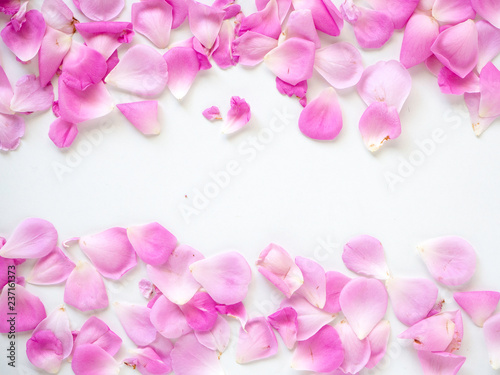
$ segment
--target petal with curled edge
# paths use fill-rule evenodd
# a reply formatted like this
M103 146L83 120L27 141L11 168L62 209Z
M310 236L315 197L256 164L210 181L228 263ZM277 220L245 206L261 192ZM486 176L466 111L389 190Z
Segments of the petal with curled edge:
M110 58L120 45L124 43L130 43L134 34L132 22L86 22L84 23L77 23L75 26L77 31L83 38L86 45L100 53L106 60Z
M119 350L122 343L122 339L117 334L113 332L105 322L95 316L91 316L82 326L74 341L75 348L78 346L86 344L93 344L99 346L113 357Z
M445 351L453 340L455 329L455 324L450 315L445 313L440 313L420 321L403 332L397 337L404 339L412 339L415 350L430 351Z
M401 125L399 115L396 107L392 106L388 106L385 102L375 102L370 104L361 117L359 123L359 128L361 135L366 147L372 152L377 151L386 141L399 137L401 130Z
M278 43L276 39L269 37L253 31L247 31L233 42L232 46L234 58L238 61L239 64L246 66L254 66L263 61L267 53L277 47Z
M498 3L494 0L471 0L472 7L477 13L487 21L497 28L500 28L500 8L498 7Z
M251 118L251 111L250 106L244 99L237 96L232 96L230 102L230 108L227 114L225 123L222 127L222 134L230 134L235 132L247 125Z
M252 31L277 40L281 32L281 24L280 20L277 0L270 0L264 8L243 18L241 22L238 34L240 36L244 35L247 31Z
M316 28L318 30L332 36L338 36L342 30L343 24L343 20L339 11L331 1L325 0L292 0L293 7L295 10L308 9L311 11Z
M194 331L203 332L209 331L214 327L218 314L215 308L216 304L210 296L205 292L197 292L190 301L183 305L179 306L186 319L187 323Z
M297 340L298 323L297 316L297 312L291 307L285 307L280 309L267 317L268 321L273 328L276 329L282 338L285 345L289 350L292 350Z
M79 132L77 125L67 121L61 118L58 118L52 122L49 129L49 137L57 147L61 148L65 148L71 146Z

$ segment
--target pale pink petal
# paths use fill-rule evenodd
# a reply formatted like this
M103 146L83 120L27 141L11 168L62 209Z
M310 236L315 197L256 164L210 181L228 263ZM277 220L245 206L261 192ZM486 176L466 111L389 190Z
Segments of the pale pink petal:
M251 116L251 112L249 104L244 99L237 96L232 96L230 102L230 108L228 112L226 117L226 121L221 130L223 134L230 134L235 132L247 125L250 120Z
M407 68L420 64L433 54L431 47L439 34L439 23L432 17L424 13L414 13L411 17L406 25L400 55L400 62Z
M0 113L0 149L5 151L12 150L16 149L19 145L20 139L24 134L25 130L25 123L23 118L19 116L13 115L9 115Z
M147 269L148 275L151 280L165 296L167 298L174 303L181 305L189 301L199 289L200 285L193 277L189 269L190 264L205 258L201 253L186 245L179 245L171 254L163 265L159 266L154 266L148 265Z
M410 74L402 64L394 59L387 61L380 61L364 70L363 74L357 86L358 92L367 105L377 102L384 102L389 106L394 106L399 113L410 92L412 82Z
M254 66L263 61L267 53L277 47L278 43L276 39L251 31L247 31L233 42L232 46L233 50L233 55L239 64L246 66Z
M80 247L100 273L105 277L116 280L120 278L128 271L136 266L137 262L136 254L127 236L127 231L125 228L115 227L93 235L84 236L79 239L79 243Z
M147 346L155 351L155 352L161 359L164 363L171 367L171 359L170 354L174 347L171 341L160 334L157 334L156 340L151 343Z
M236 252L229 252L217 255L190 264L189 268L196 281L200 283L215 301L220 304L234 304L243 301L247 294L252 275L250 267L244 257L240 254Z
M75 339L74 344L75 348L82 345L89 344L93 344L100 347L112 356L114 356L120 349L122 342L121 338L108 327L106 323L94 316L91 316L82 326Z
M341 14L335 6L332 1L326 0L292 0L292 3L295 10L309 9L312 14L316 29L332 36L338 36L343 26L343 20Z
M71 47L72 43L72 36L48 26L42 41L39 53L39 65L40 83L42 87L46 86L59 69L61 64Z
M61 118L58 118L51 123L49 130L49 137L57 147L61 148L65 148L71 146L71 145L78 134L78 130L77 125L69 122Z
M498 3L494 0L471 0L472 7L477 13L479 15L487 21L497 28L500 28L500 8L498 7Z
M167 83L168 72L167 63L161 54L151 47L144 45L135 45L126 52L114 69L110 72L106 78L106 82L111 84L121 89L138 95L150 97L159 95L164 89Z
M127 229L127 235L129 240L140 259L147 263L155 266L163 264L166 262L177 245L177 238L165 228L156 222L140 226L132 226Z
M239 37L250 31L254 32L276 39L278 39L281 32L281 23L280 19L277 0L270 0L263 9L247 16L242 19L238 33Z
M276 329L282 338L285 345L289 350L293 349L297 340L298 322L297 316L297 312L291 307L285 307L280 309L268 317L268 321L273 328Z
M74 352L71 364L72 369L75 375L115 375L119 374L119 365L112 356L99 346L92 344L84 344L77 347Z
M467 92L471 93L475 92L479 92L480 88L479 87L480 80L476 73L472 71L468 75L463 78L460 77L447 68L443 67L440 72L438 76L438 84L442 92L446 94L461 95Z
M437 352L419 351L418 354L419 359L424 375L439 375L443 374L450 375L456 375L464 363L466 359L465 357L459 356L445 352Z
M385 258L383 246L378 239L368 235L360 235L349 240L344 247L342 258L344 263L348 269L358 274L384 280L388 278L390 274Z
M162 295L155 302L151 310L151 317L150 315L151 322L157 331L166 338L174 339L183 336L191 331L186 319L179 306L169 301L166 297Z
M218 40L218 44L217 48L212 52L212 57L218 66L222 69L226 69L237 64L233 56L232 46L235 39L235 32L234 27L232 21L227 20L223 22L223 23L221 28L219 32Z
M9 80L3 68L0 65L0 114L14 114L10 108L10 104L13 96L13 91Z
M416 8L419 3L419 0L408 0L404 1L396 0L368 0L368 2L374 9L388 13L393 22L395 29L400 29L404 27L410 17L414 12Z
M425 60L425 64L430 73L434 75L436 78L439 74L439 73L444 66L435 56L436 55L431 55L430 57Z
M117 107L120 111L130 122L133 125L142 133L146 135L156 135L160 133L160 124L158 120L158 101L140 101L142 102L125 103L117 104Z
M462 22L468 19L475 19L476 13L472 7L470 0L435 0L432 9L432 16L440 22L445 23L452 23L454 24Z
M157 290L152 282L146 279L141 279L138 284L138 287L143 297L149 300L150 299L154 296Z
M224 372L220 363L217 352L209 349L199 343L194 334L189 334L180 338L175 344L174 348L171 353L173 371L177 375L223 375Z
M339 300L340 293L343 287L352 279L338 272L334 271L327 271L326 274L326 302L323 310L327 312L335 314L341 311Z
M13 259L18 258L27 259L36 258L40 258L50 253L57 245L58 235L54 226L49 222L43 219L33 218L29 218L19 224L1 249L0 254L1 257Z
M444 65L456 74L463 78L472 71L477 64L478 60L478 33L474 20L468 20L451 27L441 32L432 45L431 50Z
M387 348L388 343L391 333L391 325L389 321L383 320L377 325L367 337L370 344L370 349L371 353L370 358L365 367L370 369L376 366L382 359L385 355Z
M48 27L47 29L51 28L64 33L70 36L74 33L74 17L73 13L69 7L65 4L63 0L44 0L41 7L41 11L46 23Z
M329 313L313 306L304 298L301 296L295 295L288 299L284 300L280 305L281 309L288 307L293 308L297 314L297 340L302 341L307 339L314 335L319 329L333 320L336 316L336 314Z
M147 347L143 348L138 348L131 351L131 352L134 357L130 358L124 359L124 364L129 366L136 370L143 375L148 375L167 374L172 371L171 365L164 363L158 354L151 348Z
M213 7L224 10L225 14L224 19L227 20L234 17L239 13L241 12L241 7L239 4L235 4L235 0L215 0L212 5ZM289 2L292 0L284 0Z
M48 83L45 87L41 86L39 78L34 75L27 75L20 78L17 82L14 88L14 94L10 106L11 110L15 112L28 113L47 110L51 107L54 100L54 96L52 84Z
M407 339L413 339L413 344L415 349L425 351L445 351L453 340L455 329L455 324L449 314L441 313L420 321L399 335L398 338Z
M5 44L16 56L21 61L26 62L34 58L37 54L40 48L45 31L46 25L42 15L38 10L33 9L25 13L25 20L18 32L12 22L7 23L7 24L0 34Z
M107 21L117 17L124 7L124 0L105 1L99 0L73 0L73 1L81 12L90 19L94 21Z
M117 49L122 43L130 43L134 34L132 22L90 22L88 23L77 23L75 26L77 31L83 38L87 46L97 51L107 60Z
M56 246L51 252L37 261L32 270L29 277L27 279L28 283L40 285L49 285L61 283L67 279L69 275L75 267L75 264Z
M240 323L243 328L248 320L248 315L245 308L244 303L240 302L235 304L229 305L216 305L216 310L221 314L226 315L237 319Z
M190 301L183 305L179 306L186 319L189 326L195 331L200 331L205 332L212 329L217 319L218 314L215 308L216 304L210 296L205 292L197 292Z
M455 351L458 351L461 347L464 332L462 315L461 310L451 311L441 313L448 316L451 321L455 324L453 336L452 341L446 349L446 351L451 353Z
M201 344L209 349L213 350L217 350L219 353L223 353L228 346L231 334L231 329L229 324L226 319L221 316L217 316L214 326L208 331L195 331L196 338Z
M304 278L304 282L300 288L298 289L296 293L304 297L314 306L321 309L324 307L326 300L326 278L324 269L318 263L313 260L299 256L296 256L295 262L301 271Z
M277 0L278 10L280 22L284 22L283 21L286 17L290 9L292 4L292 0ZM259 11L263 10L270 1L271 0L255 0L255 4L257 8ZM216 0L216 2L218 1L222 1L220 0ZM224 1L228 1L226 0L221 0Z
M392 106L388 106L385 102L375 102L370 104L361 117L359 123L359 129L366 147L372 152L377 151L386 141L399 137L401 130L401 125L399 115L396 107Z
M445 236L443 237L430 239L419 245L418 249L423 260L429 271L434 278L445 285L456 286L464 284L472 278L476 267L476 257L474 249L471 244L461 237L455 236Z
M236 351L236 361L241 364L248 363L257 360L271 357L277 354L278 350L278 345L275 334L272 330L270 325L264 317L258 317L248 321L244 328L240 328L239 336Z
M50 373L55 374L59 372L63 359L62 351L63 351L61 342L51 330L40 330L33 334L26 344L26 352L28 360L36 367Z
M66 281L64 293L64 302L82 311L88 311L92 310L103 309L107 307L109 303L108 298L103 280L100 274L89 264L85 262L79 262L73 270Z
M359 82L363 72L362 58L360 53L352 44L345 42L337 42L329 45L316 51L314 64L314 68L322 75L329 84L338 89L342 89L354 86Z
M167 48L170 38L170 32L172 25L172 6L164 0L144 0L132 4L132 22L136 31L145 36L158 48Z
M295 85L300 82L308 79L312 77L314 63L315 47L315 43L298 38L292 38L285 41L277 47L269 52L264 58L266 65L277 77L290 84Z
M500 369L500 314L496 314L488 319L484 324L484 334L490 362L492 368L496 370Z
M301 270L295 263L286 250L278 245L271 243L260 253L258 261L256 263L259 272L278 288L287 298L290 298L295 291L303 284L304 280Z
M367 338L360 340L355 333L348 321L342 320L335 325L334 328L338 333L344 349L344 358L340 368L343 372L351 374L357 374L360 370L364 368L370 359L371 354L370 343Z
M15 332L21 332L33 330L46 316L45 307L38 297L32 294L19 284L15 284L14 290L12 290L11 286L12 282L4 286L0 295L0 333L8 333L11 329L12 316L10 313L15 312ZM13 311L9 308L11 299L9 299L9 289L11 297L13 292L15 295L15 306Z
M479 114L482 117L495 117L500 115L500 95L499 91L500 85L500 72L492 62L488 62L481 71L480 76L480 91L481 95L480 99Z
M193 0L189 5L189 25L192 33L197 40L206 48L211 49L215 42L222 24L225 15L224 11L211 6L206 5Z
M321 43L317 31L315 27L314 22L311 11L307 9L303 9L294 11L290 14L287 21L286 26L282 33L285 38L288 39L296 37L311 41L315 43L316 48L321 48Z
M479 113L481 94L477 93L465 93L464 95L465 103L469 111L472 127L476 136L481 135L498 117L480 117Z
M472 291L470 292L458 292L454 293L454 299L465 312L470 316L472 320L477 326L482 327L487 319L492 316L496 309L500 300L500 293L495 291Z
M397 318L405 325L411 326L428 316L436 302L438 294L438 288L433 282L427 279L415 278L400 278L396 277L386 281L386 287L391 301L392 307Z
M132 304L115 302L114 306L116 314L128 337L138 346L144 346L149 344L156 339L156 328L150 321L151 310L145 306L135 305Z
M221 114L219 108L215 106L213 106L206 109L202 112L203 116L210 121L215 120L222 120Z
M477 70L480 71L483 69L485 65L496 57L500 52L500 29L493 26L488 22L484 20L480 20L476 22L476 26L478 33L478 59Z
M382 283L377 280L360 277L352 280L344 286L340 294L339 301L343 312L350 325L360 340L364 339L382 319L386 313L388 298L387 293Z

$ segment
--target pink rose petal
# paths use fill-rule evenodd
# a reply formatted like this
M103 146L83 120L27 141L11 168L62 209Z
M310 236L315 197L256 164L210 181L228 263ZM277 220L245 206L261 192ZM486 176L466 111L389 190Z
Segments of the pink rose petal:
M472 127L476 136L480 136L496 119L498 117L480 117L479 113L481 94L477 93L465 93L464 95L465 103L469 111Z
M77 6L82 13L89 18L94 21L108 21L118 16L124 7L124 0L105 1L97 0L72 0Z
M120 337L110 329L108 325L98 318L92 315L82 326L74 341L75 348L82 345L89 344L93 344L99 346L109 354L113 356L119 351L122 341Z
M290 97L295 96L300 99L300 104L304 106L307 104L307 99L306 97L308 86L307 81L302 81L295 85L292 85L283 81L280 78L276 77L276 86L279 92ZM303 105L304 100L306 103Z
M235 32L234 27L232 21L227 20L223 22L223 23L219 32L218 41L218 45L216 49L212 52L212 57L218 66L222 69L226 69L237 64L233 56L232 46L235 39Z
M184 0L166 0L167 3L172 6L172 29L175 29L179 27L184 21L187 18L188 14L189 2Z
M163 264L167 261L171 254L177 246L177 238L165 228L156 222L140 226L132 226L127 229L127 235L129 240L137 254L145 263L156 266Z
M496 370L500 369L500 314L496 314L488 319L484 324L484 334L488 353L490 362L492 368Z
M292 0L293 8L296 10L309 9L312 14L316 29L332 36L338 36L343 26L343 20L341 14L332 2L327 0Z
M47 110L51 107L54 100L54 96L52 84L49 84L45 86L41 86L39 78L34 75L27 75L20 78L17 82L14 88L14 94L10 106L11 110L15 112L28 113Z
M422 13L414 13L411 17L406 25L400 55L400 62L407 68L420 64L433 54L431 47L439 34L439 24L432 16Z
M25 123L23 118L19 116L2 114L0 112L0 149L5 151L12 150L16 149L19 145L20 139L24 134L25 130Z
M57 147L62 148L70 147L78 134L78 129L77 125L69 122L61 118L57 118L50 126L49 131L49 137Z
M151 310L145 306L135 305L127 303L114 302L114 306L116 314L128 337L138 346L144 346L149 344L156 339L156 329L150 320Z
M216 305L216 310L221 314L226 315L237 319L240 323L243 328L248 320L248 315L245 308L244 303L240 302L232 305Z
M346 42L337 42L329 45L316 51L314 67L328 83L337 89L342 89L354 86L358 83L362 75L363 71L362 57L358 50L353 46Z
M368 2L374 9L388 13L393 22L395 29L400 29L404 27L410 17L414 12L416 8L419 3L419 0L408 0L404 1L396 0L368 0Z
M2 12L8 15L12 15L16 14L19 10L20 6L20 0L4 0L0 5L0 12Z
M110 58L120 45L124 43L130 43L134 34L132 22L89 22L87 23L77 23L75 26L79 34L82 35L86 45L91 48L100 53L106 60Z
M37 261L32 270L27 280L30 284L45 285L50 285L64 282L75 267L75 264L56 246L51 252Z
M481 71L487 63L494 59L500 52L500 30L493 26L488 22L484 20L480 20L476 22L476 26L478 33L478 59L477 70Z
M72 36L51 27L47 27L39 52L39 63L40 85L43 87L47 85L58 70L64 58L70 50L72 43Z
M234 41L232 45L234 58L237 59L238 63L245 66L254 66L263 61L267 53L277 47L278 43L276 39L252 31L248 31Z
M386 141L399 137L401 130L401 125L399 115L396 107L392 106L388 106L385 102L375 102L370 104L361 117L359 123L359 129L366 147L372 152L377 151Z
M158 101L140 101L142 102L125 103L117 104L117 107L128 120L142 133L146 135L156 135L160 133L160 124L158 120Z
M385 258L383 246L378 239L368 235L360 235L349 240L344 247L342 259L348 269L358 274L365 276L377 278L383 280L387 279L390 275L390 273Z
M172 371L171 365L164 363L158 354L151 348L147 347L143 348L138 348L130 352L134 355L134 357L125 359L124 363L129 366L136 370L143 375L167 374Z
M221 114L219 108L215 106L213 106L206 109L202 112L203 116L210 121L215 120L222 120Z
M16 283L13 291L12 282L4 286L0 295L0 333L8 333L11 329L11 316L9 313L16 312L15 325L15 332L21 332L33 330L46 316L45 307L39 298L31 293L22 286ZM9 307L11 299L9 299L9 290L11 294L10 295L15 294L15 308L13 312Z
M132 4L132 22L136 31L145 36L158 48L167 48L170 38L170 32L172 25L172 6L164 0L144 0Z
M323 310L330 313L335 314L341 311L339 300L340 293L345 285L352 279L338 272L334 271L329 271L325 273L326 277L326 302Z
M119 365L112 356L99 346L94 344L84 344L77 347L74 352L71 364L71 367L75 375L116 375L120 373Z
M326 300L326 278L324 269L316 261L303 257L297 256L294 261L300 269L304 278L304 282L301 287L296 291L297 295L301 295L305 298L314 306L321 309L324 307Z
M89 263L83 262L79 262L73 270L66 281L64 293L64 301L65 303L74 307L81 311L87 311L107 308L108 304L109 304L105 286L101 275Z
M267 317L268 321L273 328L276 329L282 338L285 345L289 350L292 350L297 340L298 322L297 316L297 312L291 307L285 307L280 309L274 313Z
M480 88L479 87L480 82L479 78L475 72L473 71L463 78L458 76L446 67L443 67L440 72L438 76L438 84L442 92L446 94L461 95L467 92L479 92Z
M307 9L302 9L291 12L287 21L286 26L282 33L286 37L284 38L288 39L296 37L304 39L315 43L316 48L321 48L321 43L317 31L315 27L314 22L311 11Z
M449 314L441 313L420 321L399 335L398 338L413 340L414 348L420 351L445 351L453 340L455 329L455 324Z
M159 334L157 334L157 339L146 347L153 349L155 352L165 364L171 367L171 352L174 346L170 340L166 338Z
M205 332L211 330L214 326L218 315L215 308L216 304L210 296L205 292L197 292L190 301L183 305L179 306L186 319L189 326L195 331Z
M419 359L424 375L439 375L443 374L452 375L456 375L464 363L466 359L465 357L452 354L445 352L438 352L418 351L418 355Z
M231 334L231 329L229 324L226 319L221 316L217 316L215 323L212 328L208 331L195 331L196 338L201 344L209 349L223 353L228 346Z
M222 128L222 134L230 134L235 132L247 125L250 120L251 116L251 112L249 104L244 99L237 96L232 96L230 102L230 108L228 112L226 117L226 121Z
M244 328L240 328L239 336L236 351L236 361L241 364L248 363L257 360L271 357L277 354L278 348L278 344L275 335L266 319L263 317L258 317L248 321Z
M44 0L41 7L41 12L43 16L48 27L47 30L50 28L62 32L70 37L74 31L74 21L75 21L73 13L69 7L65 4L63 0Z
M0 65L0 113L9 115L14 113L10 108L10 104L13 96L13 91L9 80L3 68Z
M360 340L357 336L352 328L346 320L342 320L336 324L334 328L338 333L341 340L344 351L344 359L340 366L340 368L343 372L351 374L357 374L360 370L364 368L370 359L371 354L370 343L367 338Z
M472 291L470 292L457 292L453 295L455 300L462 309L470 316L472 320L477 326L482 327L487 319L492 316L496 309L500 300L500 293L493 291Z
M277 0L270 0L264 8L243 18L240 25L238 35L241 36L247 32L251 31L276 39L278 38L281 32L281 23L280 19Z
M496 1L494 0L471 0L471 4L473 8L477 13L480 16L497 28L500 28L500 10Z
M207 348L198 342L194 334L189 334L180 338L175 344L174 348L171 353L173 371L177 375L222 375L224 373L216 352Z
M475 19L476 13L472 7L470 0L435 0L432 10L432 16L440 22L445 23L452 23L454 24L462 22L468 19Z
M493 63L489 62L485 66L481 71L480 76L480 91L481 95L480 99L479 114L482 117L495 117L500 115L500 96L499 92L500 82L500 72Z
M185 335L192 330L188 324L186 318L181 310L179 306L169 301L166 297L162 295L155 302L151 310L151 317L150 315L151 322L157 331L166 338L174 339Z
M199 42L206 48L211 49L213 46L219 33L225 14L225 12L214 7L203 4L193 0L189 5L189 25L192 33Z
M387 348L388 343L391 333L391 325L389 321L383 320L377 325L367 337L367 339L370 344L370 349L371 353L370 358L365 367L370 369L375 367L382 359L385 355Z

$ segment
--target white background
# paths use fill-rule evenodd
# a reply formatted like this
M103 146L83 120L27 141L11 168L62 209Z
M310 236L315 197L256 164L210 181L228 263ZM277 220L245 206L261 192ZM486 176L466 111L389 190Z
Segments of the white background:
M251 316L270 313L279 303L279 294L266 282L253 265L261 250L270 242L278 243L294 255L309 256L321 262L325 269L347 272L341 260L342 247L349 238L361 234L371 234L383 242L389 266L395 275L430 277L415 250L415 245L428 238L450 234L459 235L470 241L477 251L478 265L474 279L460 290L500 289L499 263L500 161L500 126L494 123L479 139L474 135L462 98L441 94L436 79L421 66L410 69L413 80L412 92L401 112L402 134L398 139L386 143L378 153L372 155L363 144L356 124L366 106L353 89L339 91L345 126L336 140L329 142L312 141L300 133L297 123L301 108L297 100L282 96L276 91L274 78L264 65L251 69L238 66L222 72L214 63L213 69L200 73L189 94L179 103L167 90L160 98L162 133L155 137L144 137L115 109L111 116L80 125L80 134L70 150L58 150L46 135L54 117L51 112L26 117L26 133L17 152L0 153L0 235L8 237L18 223L28 217L40 217L52 221L59 232L60 240L97 232L113 226L126 226L158 221L178 237L180 242L189 244L208 256L226 250L238 250L252 263L254 278L246 303ZM249 127L229 138L219 132L220 123L210 123L200 115L203 109L216 104L225 115L232 95L244 97L253 109ZM395 318L389 306L387 317L392 324L391 350L379 374L421 374L416 352L395 338L404 328ZM464 315L465 332L462 349L457 353L468 357L460 375L494 374L488 363L482 332ZM289 368L290 354L281 342L278 357L242 366L234 363L234 345L236 341L233 336L232 347L221 358L227 374L301 374ZM225 170L227 162L238 162L239 172L201 211L185 220L180 209L192 205L197 191L202 191L213 181L211 174ZM121 301L145 303L137 288L137 281L146 275L142 264L119 283L106 281L110 302ZM275 112L288 112L292 118L282 131L272 132L273 137L250 161L247 151L253 137L269 135L270 121L278 121ZM379 60L398 59L403 34L399 30L382 50L362 52L366 67ZM2 63L12 83L28 72L38 73L36 60L25 66L18 64L10 52L1 45ZM49 313L63 302L63 286L39 287L28 285L27 289L40 296ZM125 340L117 359L126 358L133 345L126 337L111 308L98 314ZM18 363L24 364L18 374L37 374L25 357L24 346L29 334L18 336ZM442 142L421 159L417 142L431 141L433 132L440 128ZM411 162L418 164L391 188L386 176ZM316 72L310 83L308 99L312 100L327 84ZM356 43L350 26L346 24L340 38L322 37L323 45L340 40ZM89 315L68 307L73 330L78 329ZM172 42L190 37L185 25L172 33ZM141 99L112 90L117 103ZM451 291L440 287L449 309L456 308ZM74 261L85 258L76 245L67 251ZM18 268L19 275L28 275L32 261ZM131 20L128 3L119 20ZM140 35L135 35L134 43L150 43ZM61 374L71 374L70 364L64 364ZM254 11L253 2L243 5L247 13ZM6 348L6 336L1 336L0 353ZM6 369L6 359L0 354L0 369ZM320 245L325 242L338 244L325 250ZM86 17L75 11L75 17L83 21ZM122 374L133 372L123 367Z

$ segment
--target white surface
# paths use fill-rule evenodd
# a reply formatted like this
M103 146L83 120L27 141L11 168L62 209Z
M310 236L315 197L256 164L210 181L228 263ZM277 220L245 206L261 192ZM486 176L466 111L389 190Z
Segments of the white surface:
M167 90L160 98L162 133L154 138L144 137L115 110L112 115L81 128L81 134L69 150L63 152L54 146L47 135L53 116L50 112L28 117L26 133L18 151L0 154L0 235L8 236L19 222L27 217L41 217L52 221L59 232L60 240L100 231L112 226L123 226L158 221L175 234L182 243L188 243L208 256L231 248L242 252L253 267L254 281L246 302L252 316L270 313L279 303L280 295L266 282L253 265L261 250L270 242L277 242L292 254L313 257L326 268L348 273L341 261L341 247L352 236L365 233L379 238L384 245L389 266L395 275L430 277L414 248L419 242L431 237L450 234L461 235L474 245L478 258L477 272L470 284L462 289L500 289L499 263L500 163L500 125L494 124L479 139L473 134L462 98L441 95L435 78L422 67L412 68L413 89L401 112L403 131L399 139L387 143L375 156L366 150L356 127L365 106L354 89L339 91L345 126L338 138L331 142L317 142L304 137L298 129L297 122L301 108L297 100L282 96L276 91L274 78L264 65L251 70L239 66L223 72L215 67L200 74L187 97L179 104ZM229 138L219 132L220 123L210 123L201 116L202 110L215 104L226 114L232 95L244 97L252 107L252 119L249 127ZM468 357L459 375L496 374L489 366L481 331L464 315L465 334L460 354ZM421 374L416 353L395 338L403 329L389 308L387 316L393 327L391 350L384 361L380 374ZM290 354L281 342L279 357L243 366L234 363L235 336L231 348L221 358L227 374L301 374L289 368ZM211 174L225 170L228 162L239 163L238 173L198 214L185 221L180 210L193 204L197 189L202 190L213 181ZM397 173L400 164L418 156L416 141L430 140L435 129L442 129L442 142L392 190L385 178L388 172ZM137 281L146 275L142 265L118 283L106 281L111 302L124 300L145 304L137 288ZM381 59L398 58L403 33L397 32L389 44L380 51L363 51L365 67ZM62 303L63 286L39 287L28 285L28 289L40 296L49 312ZM2 63L10 79L37 70L35 61L22 68L2 45ZM122 360L132 346L110 308L99 314L125 341L117 358ZM29 334L21 334L18 341L18 363L24 364L17 374L37 374L25 357L24 346ZM269 131L271 121L278 121L275 111L284 111L291 116L283 131ZM273 134L273 139L250 156L251 141L265 132ZM310 83L309 101L328 84L316 74ZM78 329L89 315L68 307L73 329ZM350 28L347 24L341 38L324 38L324 42L342 40L355 42ZM449 309L456 308L451 291L440 287ZM67 251L74 261L85 258L76 245ZM185 26L183 31L173 31L174 41L189 36ZM125 94L113 91L117 102L134 100ZM31 262L18 268L20 274L27 276ZM0 350L7 348L5 335L0 337ZM120 18L129 19L131 10L128 6ZM60 374L71 374L70 365L66 364ZM7 362L2 354L0 368L3 373ZM55 172L62 164L68 166L63 174ZM136 35L135 42L148 43L142 36ZM133 373L129 368L123 368L122 374ZM334 243L326 249L320 246L325 243ZM253 10L252 4L246 4L246 10Z

